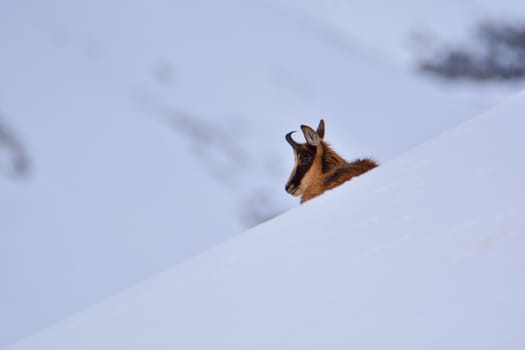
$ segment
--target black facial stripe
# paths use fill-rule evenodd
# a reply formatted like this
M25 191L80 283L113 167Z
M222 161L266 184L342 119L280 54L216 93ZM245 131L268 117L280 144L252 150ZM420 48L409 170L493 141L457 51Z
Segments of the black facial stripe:
M292 184L295 186L299 186L300 183L302 179L311 167L313 164L313 159L315 156L317 149L317 148L313 146L307 145L308 148L310 152L309 153L311 157L311 161L309 163L303 164L298 165L293 178L291 179L290 184ZM302 156L302 152L300 152L299 155L299 160L300 160Z
M312 166L312 162L309 163L304 165L299 165L297 168L294 176L290 182L292 184L295 186L299 186L300 183L305 174L306 174L311 167Z

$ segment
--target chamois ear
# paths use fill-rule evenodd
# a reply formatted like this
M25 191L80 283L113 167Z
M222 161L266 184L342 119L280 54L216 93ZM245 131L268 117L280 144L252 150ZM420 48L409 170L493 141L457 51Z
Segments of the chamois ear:
M301 128L303 132L305 138L308 144L312 146L318 146L320 140L319 136L316 131L315 131L310 127L305 125L301 125Z
M325 124L323 119L321 119L317 128L317 133L320 139L324 139L325 131Z

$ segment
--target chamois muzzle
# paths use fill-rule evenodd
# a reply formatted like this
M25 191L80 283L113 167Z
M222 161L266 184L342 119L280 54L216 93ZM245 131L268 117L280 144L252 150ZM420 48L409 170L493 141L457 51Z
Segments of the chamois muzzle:
M285 186L285 191L290 194L293 195L298 189L298 187L292 184L288 183Z
M298 145L298 143L293 140L292 135L297 131L292 131L288 133L287 133L285 137L288 143L291 145L293 149L296 149Z

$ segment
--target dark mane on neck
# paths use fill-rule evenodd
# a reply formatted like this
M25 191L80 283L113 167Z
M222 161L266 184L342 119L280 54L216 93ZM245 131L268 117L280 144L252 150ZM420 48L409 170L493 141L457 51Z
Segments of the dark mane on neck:
M337 168L347 165L348 163L331 148L328 144L321 140L320 146L322 147L322 152L321 165L322 173L325 174L330 172Z

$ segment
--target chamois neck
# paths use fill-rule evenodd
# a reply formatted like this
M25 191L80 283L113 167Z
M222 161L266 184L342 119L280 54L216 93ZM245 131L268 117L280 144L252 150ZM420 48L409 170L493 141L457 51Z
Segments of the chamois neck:
M325 174L330 172L337 168L344 166L349 164L345 159L340 156L325 142L322 140L320 144L322 148L321 167L322 173Z

